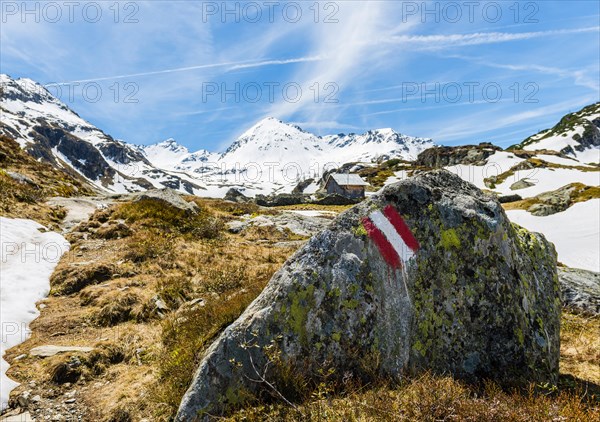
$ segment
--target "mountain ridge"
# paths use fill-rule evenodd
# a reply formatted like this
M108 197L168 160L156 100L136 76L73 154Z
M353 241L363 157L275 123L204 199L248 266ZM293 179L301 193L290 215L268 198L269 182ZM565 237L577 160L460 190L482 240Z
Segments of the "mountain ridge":
M360 163L362 167L374 166L392 158L415 162L420 153L437 145L430 139L410 136L395 131L391 128L372 129L360 134L350 132L318 136L293 123L286 123L275 117L263 118L247 129L221 153L202 149L193 152L172 137L149 145L134 145L112 137L84 119L52 95L46 88L28 78L14 79L4 74L0 76L2 120L0 124L0 133L14 139L35 158L45 160L57 168L69 168L88 180L100 191L120 193L167 187L186 193L202 196L223 197L230 188L236 188L248 196L259 194L290 193L301 180L318 179L333 169L349 169L348 163ZM506 152L522 150L548 160L573 159L582 164L600 163L600 101L566 115L553 127L538 133L494 156L503 165L517 165L506 160ZM554 151L557 157L548 157L543 151ZM477 155L478 151L464 152ZM453 151L456 147L446 147Z
M0 132L17 140L21 146L34 156L48 161L56 167L70 167L89 180L100 190L117 193L138 191L153 188L168 187L187 193L205 196L223 196L230 187L236 187L250 194L292 191L300 179L311 177L321 177L327 168L339 167L348 162L371 162L394 157L413 159L423 150L435 144L429 139L412 137L387 129L370 130L361 135L345 134L317 136L292 123L286 123L274 117L264 118L246 130L223 152L213 152L203 149L192 152L172 138L149 145L135 145L115 139L84 119L56 98L43 86L29 79L15 79L3 74L0 78L3 94L0 104L3 114Z

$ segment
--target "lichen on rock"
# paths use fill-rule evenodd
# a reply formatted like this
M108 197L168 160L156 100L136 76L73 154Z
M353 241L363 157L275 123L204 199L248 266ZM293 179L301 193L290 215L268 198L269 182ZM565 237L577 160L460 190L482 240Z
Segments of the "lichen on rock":
M182 401L177 417L179 421L198 419L207 414L224 414L248 400L270 394L277 383L277 365L291 367L308 381L325 368L330 370L329 381L351 375L366 381L375 376L393 379L427 370L437 373L450 373L465 380L492 379L504 384L519 385L530 381L555 382L558 370L560 299L554 247L544 237L511 224L497 200L447 171L433 171L390 185L369 199L339 215L330 226L309 240L273 277L263 292L233 324L226 329L205 353L192 383ZM390 206L399 214L420 246L413 254L398 252L403 258L401 265L392 265L384 257L380 246L363 226L364 219ZM277 359L273 359L272 350L277 350Z

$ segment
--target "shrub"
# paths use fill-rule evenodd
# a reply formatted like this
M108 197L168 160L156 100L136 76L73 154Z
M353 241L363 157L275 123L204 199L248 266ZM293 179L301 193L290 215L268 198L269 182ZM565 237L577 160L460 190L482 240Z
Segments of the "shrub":
M139 301L139 297L135 293L129 292L122 293L117 291L117 294L107 295L102 303L102 307L95 317L96 323L101 326L112 326L129 320L133 318L132 312L133 308Z
M201 291L220 294L237 289L248 283L248 275L246 270L246 266L240 265L233 265L228 267L212 267L207 269L203 272L202 281L198 289Z
M158 279L157 286L158 295L170 309L176 309L184 302L190 299L192 291L191 283L189 277L178 275L171 275L173 276L168 276Z

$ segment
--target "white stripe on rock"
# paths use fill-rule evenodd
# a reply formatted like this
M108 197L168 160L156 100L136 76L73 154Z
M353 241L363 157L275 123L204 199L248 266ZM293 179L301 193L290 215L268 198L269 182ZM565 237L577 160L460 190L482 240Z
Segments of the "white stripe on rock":
M409 248L391 223L385 216L384 214L379 211L374 211L369 217L371 220L384 235L399 255L403 262L406 262L414 256L414 252Z

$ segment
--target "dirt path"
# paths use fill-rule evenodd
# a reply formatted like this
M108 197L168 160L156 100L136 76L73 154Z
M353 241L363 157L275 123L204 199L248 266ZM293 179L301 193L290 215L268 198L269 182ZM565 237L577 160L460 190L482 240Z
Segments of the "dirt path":
M93 212L98 209L104 208L115 201L109 197L73 197L71 198L55 197L47 201L47 204L53 206L63 206L67 211L67 215L60 225L64 233L68 232L79 223L88 219Z

